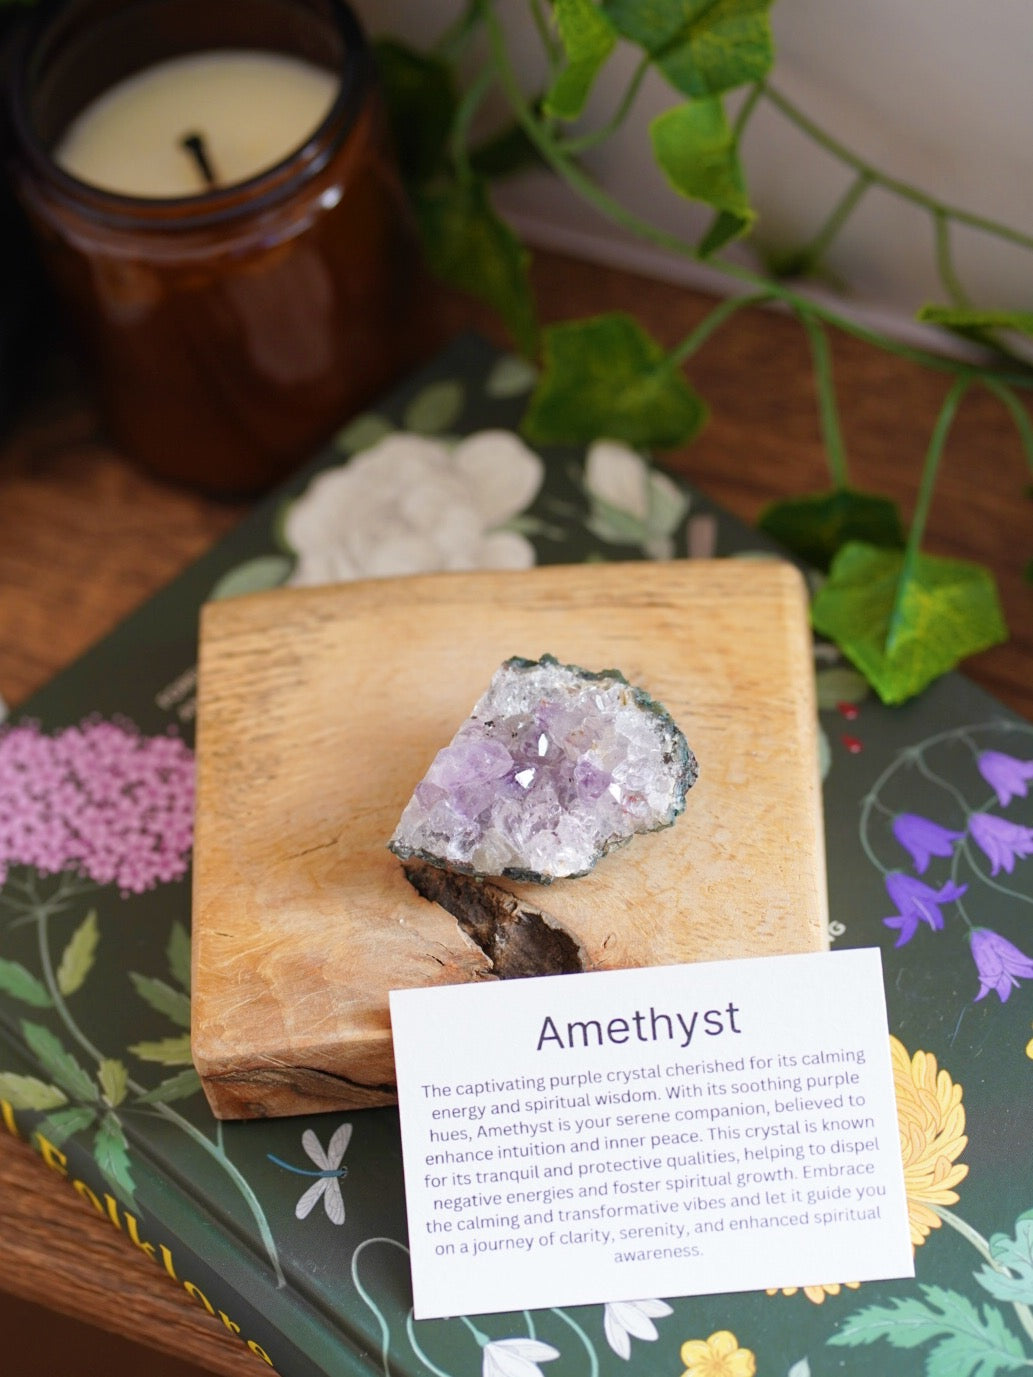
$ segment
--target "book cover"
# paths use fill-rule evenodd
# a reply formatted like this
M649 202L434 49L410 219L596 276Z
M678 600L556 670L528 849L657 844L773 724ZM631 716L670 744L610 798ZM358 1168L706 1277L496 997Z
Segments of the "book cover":
M904 708L885 709L831 646L816 645L833 944L880 947L884 964L916 1280L858 1285L845 1275L796 1293L630 1298L626 1303L421 1322L412 1321L397 1115L393 1108L260 1122L219 1123L210 1115L189 1058L189 876L193 790L192 728L198 612L203 601L266 587L454 568L525 567L535 563L707 557L772 558L770 546L687 487L618 444L536 453L516 433L533 378L525 364L465 339L342 432L334 446L254 511L245 523L36 696L0 731L0 1119L157 1268L170 1275L282 1377L371 1373L474 1377L584 1377L627 1372L715 1377L884 1371L983 1376L1033 1364L1033 1192L1027 1178L1033 1119L1033 729L958 674L946 677ZM818 1192L857 1189L847 1178L805 1182L790 1142L764 1164L772 1177ZM829 1194L812 1207L837 1209L847 1197ZM728 1187L746 1201L755 1181Z

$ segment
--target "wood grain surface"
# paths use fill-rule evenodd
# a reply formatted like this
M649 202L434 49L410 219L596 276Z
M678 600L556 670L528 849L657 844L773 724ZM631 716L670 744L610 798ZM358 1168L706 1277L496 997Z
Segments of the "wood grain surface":
M588 875L546 886L505 880L493 886L573 940L583 971L817 950L827 946L826 890L811 647L804 580L783 561L629 563L364 581L331 587L287 589L209 604L201 621L193 919L192 1050L211 1105L220 1118L254 1117L366 1107L395 1100L388 989L497 978L493 963L444 906L420 897L386 844L417 781L468 714L505 658L549 655L594 671L614 667L664 705L688 737L701 771L675 826L643 836L601 860Z
M246 508L208 500L154 481L113 450L99 427L94 407L60 351L38 368L36 391L0 450L0 693L13 708L228 530ZM262 1366L156 1269L141 1265L135 1249L42 1167L24 1146L0 1134L0 1229L9 1245L0 1250L0 1287L181 1357L185 1369L255 1375ZM696 442L665 461L742 519L753 521L766 501L827 486L808 346L799 325L774 311L749 308L723 327L692 360L687 374L711 406L711 420ZM980 560L994 569L1010 626L1011 640L968 661L965 671L1017 711L1033 719L1033 590L1022 574L1033 553L1033 506L1023 491L1030 478L1011 420L992 395L975 388L966 395L949 439L927 531L927 547L935 553ZM949 383L943 376L838 334L831 340L842 422L855 487L889 493L911 516L925 446ZM533 273L543 317L548 320L612 309L632 310L668 346L681 339L714 308L714 300L700 293L554 254L538 254ZM471 326L501 342L499 327L468 301L439 292L428 305L435 329L429 347ZM99 1372L116 1373L99 1336L93 1341Z

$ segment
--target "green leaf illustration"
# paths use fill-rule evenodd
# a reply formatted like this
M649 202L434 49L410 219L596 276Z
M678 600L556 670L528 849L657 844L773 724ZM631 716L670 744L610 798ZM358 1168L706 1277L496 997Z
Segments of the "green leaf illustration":
M214 601L263 591L283 585L293 568L293 560L281 554L266 554L243 562L233 567L217 581L208 594L208 600Z
M544 332L544 369L521 426L532 443L590 443L601 436L621 440L635 446L671 447L688 441L698 432L706 417L705 405L660 345L629 315L613 313L552 326Z
M201 1090L201 1081L196 1071L191 1067L168 1078L139 1098L135 1103L144 1104L166 1103L187 1098Z
M175 921L172 926L166 948L166 955L171 976L182 989L189 993L191 981L191 941L189 932L181 922Z
M96 1121L96 1110L83 1106L76 1106L63 1109L59 1109L45 1117L37 1126L37 1131L56 1147L60 1147L75 1133L89 1128Z
M138 994L151 1008L167 1017L179 1027L190 1028L190 997L181 991L174 989L164 981L134 972L130 972L130 978Z
M145 1041L131 1045L128 1050L142 1060L171 1066L180 1065L189 1065L191 1061L189 1033L178 1037L170 1037L154 1041Z
M393 423L387 418L374 413L367 412L359 415L334 436L334 447L349 454L354 454L372 446L396 429Z
M23 1020L22 1031L27 1045L42 1067L72 1100L89 1103L97 1100L97 1091L92 1077L61 1044L57 1037L44 1026Z
M844 1321L826 1342L840 1346L861 1346L884 1339L894 1348L911 1349L930 1342L936 1345L926 1361L926 1377L991 1377L995 1373L1015 1371L1028 1365L1022 1344L1005 1324L999 1312L987 1305L980 1310L962 1294L933 1285L920 1285L925 1300L915 1297L897 1298L887 1304L866 1307Z
M439 184L418 195L416 209L431 270L445 281L487 302L502 318L519 348L530 356L536 352L538 331L534 301L528 277L528 253L512 231L493 211L484 180L472 176L461 181Z
M975 1275L977 1281L992 1295L999 1300L1033 1305L1033 1211L1026 1211L1017 1219L1014 1237L1001 1233L993 1234L989 1244L991 1256L1000 1267L1010 1269L1012 1275L987 1265Z
M465 399L465 389L459 380L445 379L427 385L414 396L406 408L403 420L403 428L421 435L432 436L444 434L450 430L461 415Z
M652 0L648 5L639 0L603 0L602 9L622 35L641 46L653 56L660 70L677 89L693 98L714 95L765 76L772 64L774 51L768 12L772 0L713 0L709 3L687 5L684 0Z
M748 200L734 133L719 99L703 99L674 107L655 117L650 124L650 135L655 157L670 185L681 195L711 205L723 218L720 231L711 230L706 239L706 252L713 252L725 242L748 229L755 217Z
M57 971L57 984L62 995L67 996L76 992L83 984L92 967L99 939L99 932L96 910L91 910L76 929L64 950Z
M111 1107L117 1107L125 1098L128 1079L128 1073L123 1063L116 1059L103 1059L98 1069L97 1078L106 1101Z
M836 552L852 540L883 548L903 548L905 535L897 504L883 497L846 488L838 488L830 491L805 495L769 504L761 513L757 526L809 564L828 571Z
M386 100L396 153L403 176L408 182L419 183L432 175L446 160L448 139L457 105L457 95L451 71L446 63L432 56L422 54L394 40L383 40L376 43L374 49L378 72Z
M902 703L955 665L960 659L1006 639L1007 632L991 572L976 564L921 554L908 563L900 551L879 549L862 543L850 543L836 557L827 583L818 591L812 606L812 621L817 631L832 638L888 704Z
M486 395L495 398L505 399L519 396L531 391L535 384L538 374L534 365L519 355L505 354L497 359L486 378L484 388Z
M601 8L591 0L554 0L553 15L569 64L560 71L544 100L543 107L547 114L570 121L580 115L596 77L616 44L617 33Z
M0 1097L9 1102L14 1110L48 1110L64 1104L68 1101L62 1090L35 1077L9 1072L0 1072Z
M52 1003L51 999L44 985L21 964L0 958L0 990L25 1003L38 1008L50 1007Z
M135 1185L131 1174L129 1150L122 1127L117 1116L109 1112L102 1119L94 1139L94 1152L99 1169L120 1198L132 1203L135 1191Z

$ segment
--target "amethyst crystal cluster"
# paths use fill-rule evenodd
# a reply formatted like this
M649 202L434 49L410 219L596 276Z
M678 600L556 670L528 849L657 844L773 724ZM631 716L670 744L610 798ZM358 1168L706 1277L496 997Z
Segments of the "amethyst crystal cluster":
M394 854L469 874L545 882L587 873L604 854L639 833L669 826L684 808L686 792L696 779L698 765L683 735L664 708L614 669L595 673L561 663L548 654L537 661L515 658L505 661L451 743L438 753L405 809L389 845Z

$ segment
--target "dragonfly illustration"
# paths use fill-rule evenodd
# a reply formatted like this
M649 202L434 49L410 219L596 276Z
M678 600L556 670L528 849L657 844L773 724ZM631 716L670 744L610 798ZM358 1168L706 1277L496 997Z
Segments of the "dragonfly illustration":
M317 1178L306 1189L297 1202L294 1215L300 1220L305 1219L322 1196L327 1216L333 1224L342 1225L346 1217L340 1182L347 1174L347 1167L340 1165L352 1135L353 1124L343 1123L333 1132L325 1153L315 1132L311 1129L304 1130L301 1147L319 1170L297 1167L272 1154L266 1154L270 1160L292 1173Z

